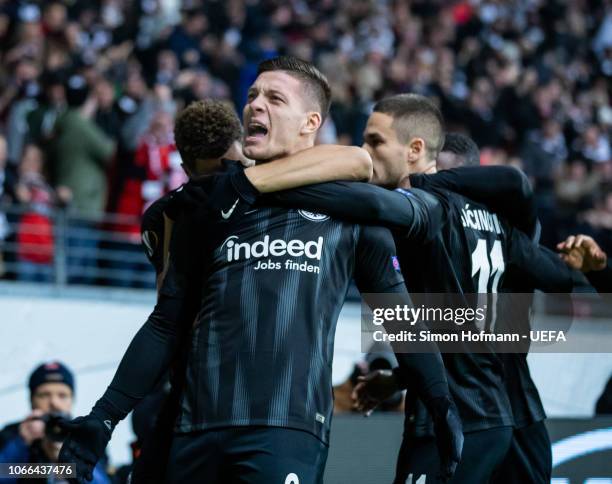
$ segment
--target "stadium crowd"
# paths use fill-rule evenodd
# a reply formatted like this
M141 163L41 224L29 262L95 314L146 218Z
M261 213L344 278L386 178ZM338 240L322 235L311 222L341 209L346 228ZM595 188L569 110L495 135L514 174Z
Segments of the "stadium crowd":
M101 242L94 237L71 241L70 229L88 234L105 212L134 217L109 226L123 236L114 242L122 250L140 251L138 217L150 203L185 180L172 136L174 113L191 101L204 98L227 99L240 111L260 60L283 52L314 62L329 78L333 93L332 113L320 135L321 143L362 144L362 132L373 103L384 96L409 91L436 98L450 130L468 133L482 149L481 164L512 164L523 169L533 181L543 231L542 242L551 247L571 233L591 233L607 252L612 252L612 168L611 143L612 9L610 0L475 0L465 1L289 0L172 1L168 0L44 1L0 1L0 158L0 207L20 206L19 215L0 216L0 254L2 239L18 247L10 254L18 264L17 277L28 280L49 280L54 248L51 212L60 206L81 217L68 231L68 247L78 260L78 248L91 249ZM78 269L98 262L81 258L71 266ZM73 282L92 282L88 275L72 274Z

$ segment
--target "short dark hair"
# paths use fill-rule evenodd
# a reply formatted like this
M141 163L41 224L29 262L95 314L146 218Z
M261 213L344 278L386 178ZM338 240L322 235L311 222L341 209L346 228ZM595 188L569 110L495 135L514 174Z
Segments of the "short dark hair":
M374 111L389 115L394 119L393 126L401 143L407 143L411 138L418 137L422 138L425 142L430 159L435 159L439 153L444 143L444 125L441 113L437 106L430 100L424 96L416 94L401 94L385 98L374 105Z
M468 166L478 166L480 163L480 152L478 146L470 137L460 133L456 133L447 133L445 139L443 147L441 151L452 153L463 158L463 165Z
M312 64L306 61L290 56L280 56L261 62L258 66L257 76L265 72L278 71L283 71L303 82L307 87L309 95L316 103L320 111L323 121L328 113L331 102L331 89L328 81L325 75L321 72Z
M224 102L209 99L194 102L181 111L176 118L174 130L175 142L183 162L188 168L194 170L197 160L203 160L219 158L229 149L232 143L240 138L242 134L242 127L236 113L232 107Z

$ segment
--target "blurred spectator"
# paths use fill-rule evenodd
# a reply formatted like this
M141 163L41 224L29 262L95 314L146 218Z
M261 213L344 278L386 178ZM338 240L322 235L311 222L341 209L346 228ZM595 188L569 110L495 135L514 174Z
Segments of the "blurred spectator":
M604 163L612 161L609 138L600 131L599 127L595 125L590 125L585 131L582 137L577 141L578 149L584 158L595 163Z
M580 2L463 0L394 2L352 0L296 2L230 0L226 2L204 2L200 0L123 2L8 1L0 14L0 80L5 88L0 94L0 131L7 136L9 166L20 162L24 145L34 142L45 152L52 186L64 185L74 192L73 208L89 215L119 211L132 180L143 178L134 160L141 141L158 111L172 112L191 101L207 97L231 99L240 111L260 60L285 52L314 61L329 78L333 93L332 110L318 141L359 144L371 105L382 96L411 91L431 96L439 103L450 131L466 132L480 146L483 163L509 163L523 168L533 180L546 245L565 237L566 226L579 224L578 216L591 207L587 196L574 203L567 195L576 186L577 166L566 167L575 160L586 161L589 181L592 173L600 174L594 192L604 192L612 178L610 135L612 124L610 80L612 73L612 16L608 0ZM92 94L79 109L67 108L66 79L82 78ZM105 133L84 153L87 136L77 136L77 126L87 133ZM115 164L109 164L110 153L111 139L116 149ZM67 131L74 146L66 147ZM559 217L569 223L556 226Z
M104 131L106 135L114 139L118 139L121 131L121 112L115 102L115 89L111 81L105 78L100 78L93 87L93 96L95 111L93 115L93 119L97 126Z
M57 187L62 187L62 192L70 195L70 209L77 218L73 219L67 230L68 277L70 282L85 284L94 282L97 265L98 235L96 218L102 215L106 206L107 190L107 170L110 165L115 148L114 142L98 127L80 111L87 99L88 91L85 79L81 76L73 75L66 81L66 96L68 108L58 115L52 130L52 134L47 146L51 174Z
M19 280L33 282L50 282L52 278L52 268L54 245L54 239L51 212L56 202L56 195L43 176L43 153L36 145L28 145L24 150L23 157L19 166L19 177L15 189L17 201L21 206L19 221L16 231L18 269L17 276Z
M108 266L115 271L117 284L123 286L152 287L153 279L147 283L134 280L133 271L144 272L147 268L147 262L140 257L141 250L140 217L150 204L170 191L180 186L187 178L181 166L182 161L174 143L173 128L173 113L160 110L153 115L149 128L140 141L134 157L132 175L124 180L115 212L122 216L112 228L122 238L107 245L108 248L124 252L126 256L117 261L110 261ZM133 260L134 253L138 255L137 261Z
M80 215L99 215L104 211L107 193L106 171L110 165L115 146L114 142L109 138L91 121L83 116L79 110L87 99L88 90L85 79L81 76L73 75L67 81L66 89L68 109L59 115L53 128L53 134L48 146L55 183L69 188L72 193L71 208Z
M49 362L41 365L32 372L29 379L30 401L32 411L23 421L8 425L0 433L0 463L38 463L42 464L57 463L59 452L64 438L63 431L53 422L62 417L69 418L72 411L74 396L74 377L71 371L60 362ZM110 482L101 465L99 464L94 470L94 478L92 482L96 484L109 484ZM23 482L22 479L6 479L2 482L13 483Z
M609 187L597 197L594 208L579 215L579 221L583 224L579 224L578 228L595 238L599 242L602 249L607 253L612 253L612 191Z
M599 184L600 178L598 174L589 167L588 163L584 160L576 159L567 164L564 168L564 174L558 179L556 187L556 194L561 206L578 209L591 207L593 203L593 196Z

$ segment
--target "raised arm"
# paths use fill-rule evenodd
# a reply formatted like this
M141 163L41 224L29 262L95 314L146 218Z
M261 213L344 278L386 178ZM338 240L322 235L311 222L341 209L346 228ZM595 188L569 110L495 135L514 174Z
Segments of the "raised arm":
M437 197L417 189L404 190L400 189L393 191L365 183L349 182L335 182L322 184L266 195L260 202L290 208L298 208L327 214L335 218L355 223L371 225L380 225L396 231L400 235L416 240L429 240L437 234L446 220L445 212Z
M412 187L428 190L435 189L444 189L458 193L485 205L505 218L514 226L531 236L536 229L537 219L533 191L527 178L521 171L513 167L505 166L471 166L445 170L429 175L410 175L410 182Z
M327 145L319 145L278 160L253 166L246 169L245 174L253 185L262 193L274 192L312 184L338 180L357 181L368 181L372 174L372 159L365 149L353 146Z
M568 267L554 252L533 242L526 234L519 230L512 229L508 251L509 265L513 265L531 286L544 292L550 292L567 293L572 292L573 287L577 285L584 285L585 281L581 273Z
M606 254L592 237L582 234L568 236L566 240L557 245L557 249L562 251L561 256L562 260L570 267L584 273L589 283L600 293L608 293L612 292L612 268L611 263Z

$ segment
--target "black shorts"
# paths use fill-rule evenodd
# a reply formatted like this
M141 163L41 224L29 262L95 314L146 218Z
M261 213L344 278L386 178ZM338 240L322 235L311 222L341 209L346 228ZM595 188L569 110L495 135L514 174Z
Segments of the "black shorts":
M321 484L329 447L312 434L299 430L276 427L233 427L190 434L177 434L172 443L166 483L176 484Z
M552 466L552 455L550 438L544 422L540 421L521 428L514 429L510 450L491 482L495 484L520 484L524 483L537 484L547 484L551 482Z
M448 481L453 484L485 484L489 482L494 472L501 464L509 450L512 437L512 427L508 426L466 433L464 443L461 461L452 480ZM427 484L440 482L437 478L439 467L439 458L437 448L433 437L416 438L410 439L404 437L398 458L394 484L403 484L410 483Z

